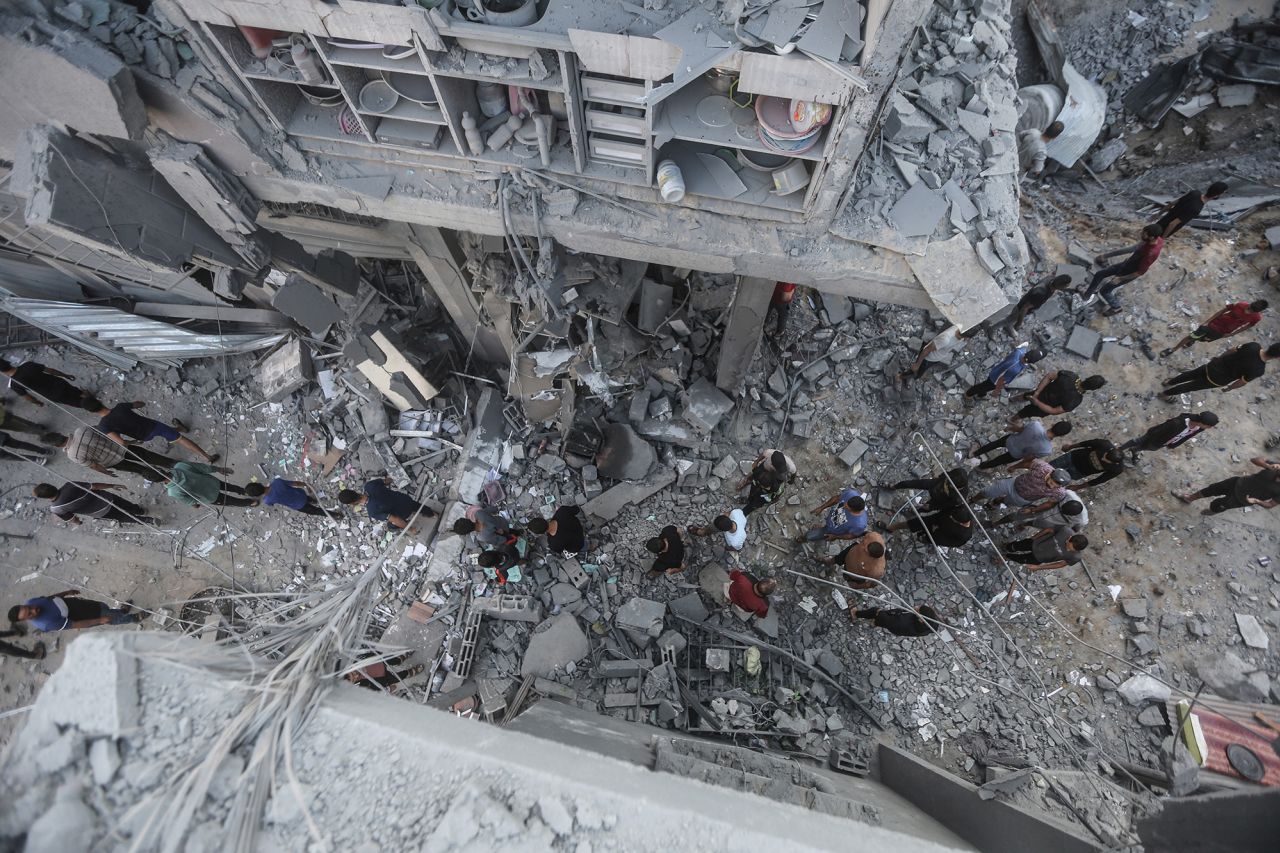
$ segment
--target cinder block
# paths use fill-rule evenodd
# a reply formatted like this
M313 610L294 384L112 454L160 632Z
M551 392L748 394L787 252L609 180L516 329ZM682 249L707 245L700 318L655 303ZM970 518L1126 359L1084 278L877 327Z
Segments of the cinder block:
M474 599L471 605L472 609L481 613L486 617L509 621L540 622L543 617L542 608L539 602L531 596L504 594L498 594L490 597Z
M274 352L262 365L260 380L264 396L270 401L278 402L310 382L314 376L310 350L299 339L293 339Z

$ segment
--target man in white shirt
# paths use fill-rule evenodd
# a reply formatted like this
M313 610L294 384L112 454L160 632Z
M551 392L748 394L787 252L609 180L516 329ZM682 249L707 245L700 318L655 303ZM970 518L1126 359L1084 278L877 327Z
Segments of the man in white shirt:
M691 526L686 529L690 534L701 536L709 535L714 532L719 532L723 534L726 546L731 551L741 551L745 545L747 534L747 518L740 508L735 508L726 515L717 516L709 526Z
M898 380L905 384L911 379L918 379L933 367L950 363L953 352L961 348L965 341L961 336L959 327L951 325L933 338L920 350L913 365L898 374Z

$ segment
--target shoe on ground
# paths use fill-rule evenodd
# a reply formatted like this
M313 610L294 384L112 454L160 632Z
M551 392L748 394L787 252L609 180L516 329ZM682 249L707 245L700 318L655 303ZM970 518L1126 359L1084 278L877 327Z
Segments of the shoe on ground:
M171 420L170 424L174 429L184 433L190 431L186 424L178 419L175 418Z
M223 456L219 453L215 453L210 455L208 462L209 464L213 464L219 461Z
M1166 348L1160 352L1160 357L1164 358L1169 356L1174 352L1173 348Z

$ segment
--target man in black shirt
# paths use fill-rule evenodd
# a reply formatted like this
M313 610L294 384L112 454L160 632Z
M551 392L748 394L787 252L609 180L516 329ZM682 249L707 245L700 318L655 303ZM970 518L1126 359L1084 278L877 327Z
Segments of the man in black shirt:
M1164 238L1168 238L1183 228L1186 224L1200 215L1206 203L1223 195L1229 189L1224 182L1214 182L1203 193L1195 190L1190 191L1166 206L1164 214L1155 224L1160 228Z
M928 605L922 605L914 611L890 608L875 608L857 609L855 604L849 608L850 617L855 621L860 618L872 620L875 627L885 629L898 636L911 637L924 636L936 632L941 625L935 610Z
M146 404L142 401L120 403L111 408L101 405L93 413L99 416L98 430L123 446L126 438L142 443L159 437L199 455L211 464L217 462L221 454L209 454L182 433L186 428L181 422L174 419L169 426L135 411Z
M762 465L755 467L750 476L750 490L748 498L742 509L743 513L748 515L761 508L777 502L782 496L786 482L785 476Z
M666 525L660 532L658 536L649 540L646 544L646 548L657 556L652 565L650 575L654 576L664 572L669 575L681 573L684 569L684 544L678 528L672 525Z
M1231 349L1206 363L1165 381L1161 399L1169 403L1175 395L1213 388L1220 388L1225 391L1233 390L1263 376L1266 370L1266 362L1280 357L1280 342L1272 344L1264 350L1258 342L1250 342Z
M937 511L961 505L968 492L968 473L962 468L954 468L933 478L921 479L906 479L890 485L879 485L880 490L889 491L907 489L927 490L929 494L928 507L929 511Z
M1172 448L1178 447L1198 434L1217 425L1220 419L1214 412L1205 410L1198 413L1185 412L1150 428L1142 435L1124 443L1119 449L1130 453L1133 462L1137 462L1139 452L1157 450L1163 447Z
M922 509L919 518L912 512L909 518L895 523L886 528L889 533L907 529L916 534L921 541L944 547L962 547L970 541L975 530L972 515L964 505L954 505L938 510L928 507Z
M535 518L528 522L525 529L537 535L546 534L549 551L576 554L586 550L586 530L581 521L581 510L575 505L562 505L556 510L551 519Z
M47 483L37 484L32 491L36 497L51 501L50 511L59 518L77 525L81 523L79 516L112 520L122 523L154 524L156 519L146 515L144 508L108 491L123 487L115 483L69 482L59 488Z
M1046 304L1053 295L1069 288L1072 280L1069 275L1059 275L1054 277L1043 279L1026 291L1009 314L1004 319L997 322L988 321L979 324L960 334L961 338L968 339L985 330L989 340L996 330L1010 327L1015 331L1019 330L1026 318Z
M1066 445L1067 452L1049 462L1053 467L1066 470L1074 480L1093 476L1092 480L1072 487L1078 491L1101 484L1117 476L1125 470L1122 451L1107 439L1091 439Z
M43 407L46 400L69 406L85 407L85 402L98 403L90 393L77 388L67 381L75 377L36 362L26 362L16 367L4 359L0 359L0 373L10 377L11 388L21 397L38 406Z
M1243 508L1251 505L1269 509L1280 503L1280 463L1269 461L1262 457L1255 457L1249 461L1263 470L1251 475L1230 477L1212 484L1190 494L1173 494L1185 503L1191 503L1205 497L1215 497L1208 509L1202 511L1202 515L1215 515L1234 508Z
M1081 381L1073 371L1058 370L1044 377L1035 391L1014 398L1020 400L1030 400L1029 404L1017 412L1016 417L1021 418L1038 417L1061 414L1072 411L1083 401L1084 392L1101 388L1106 384L1105 378L1099 375L1093 375Z

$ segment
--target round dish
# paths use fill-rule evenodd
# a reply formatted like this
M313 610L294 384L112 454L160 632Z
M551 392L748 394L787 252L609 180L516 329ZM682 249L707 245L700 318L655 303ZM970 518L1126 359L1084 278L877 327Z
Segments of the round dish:
M399 96L417 103L435 105L438 99L431 82L430 78L422 75L398 72L382 71L381 75L384 82Z
M399 95L384 80L374 80L366 84L360 91L358 101L362 111L378 114L383 114L390 111L399 100Z

